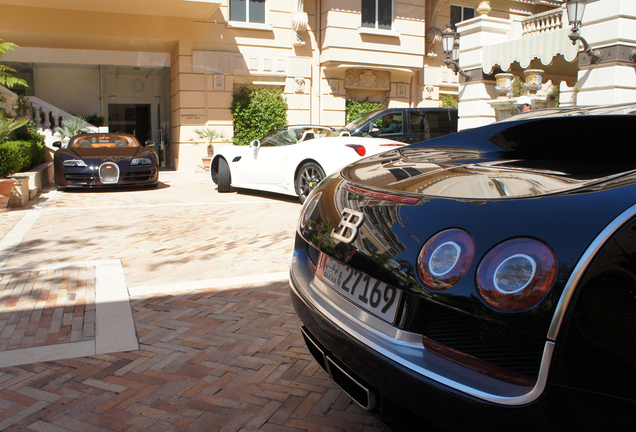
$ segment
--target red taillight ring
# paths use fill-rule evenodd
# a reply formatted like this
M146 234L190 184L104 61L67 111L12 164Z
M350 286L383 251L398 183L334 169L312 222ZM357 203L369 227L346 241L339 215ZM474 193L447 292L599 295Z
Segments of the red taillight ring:
M494 309L504 312L517 312L529 309L535 306L544 299L551 289L556 279L558 268L556 255L547 244L539 240L531 238L517 238L502 242L493 248L484 256L477 270L476 283L478 292L484 302Z
M468 271L474 258L475 244L474 240L469 233L461 229L450 229L440 232L431 237L422 248L417 258L417 271L421 281L427 288L438 291L450 288L461 280Z

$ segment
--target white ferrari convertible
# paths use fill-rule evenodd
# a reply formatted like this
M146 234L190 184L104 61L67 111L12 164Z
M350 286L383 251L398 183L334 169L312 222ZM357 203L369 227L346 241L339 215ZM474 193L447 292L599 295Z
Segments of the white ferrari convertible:
M303 202L311 190L323 180L325 176L346 165L364 157L390 150L391 148L403 146L403 143L386 139L361 137L326 137L335 132L334 128L310 125L283 126L272 132L261 140L255 140L248 146L232 146L221 148L211 161L210 171L213 182L218 185L218 192L229 192L231 187L260 190L296 196Z

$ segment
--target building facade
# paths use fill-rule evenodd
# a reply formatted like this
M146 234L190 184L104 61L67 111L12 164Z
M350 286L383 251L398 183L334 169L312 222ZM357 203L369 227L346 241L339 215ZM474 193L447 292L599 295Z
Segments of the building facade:
M495 89L495 75L506 71L521 75L525 68L542 69L532 51L522 52L527 58L510 62L498 57L499 48L487 49L489 45L508 44L515 53L516 40L522 40L524 21L563 10L563 1L559 0L115 0L100 2L93 0L0 0L0 38L21 46L3 57L2 63L14 67L31 86L20 90L37 107L58 117L78 115L104 121L103 125L160 143L164 166L182 170L201 170L201 158L206 152L205 145L198 144L194 130L206 127L222 132L227 141L233 135L231 108L233 93L242 85L282 89L288 103L288 122L344 126L346 119L345 105L348 99L379 101L390 107L440 106L445 96L460 96L460 126L470 127L496 120L497 112L489 103L501 96ZM577 64L577 46L555 56L547 75L555 83L565 82L572 90L585 66ZM448 23L461 34L460 66L475 76L468 82L446 65L442 46L442 31Z

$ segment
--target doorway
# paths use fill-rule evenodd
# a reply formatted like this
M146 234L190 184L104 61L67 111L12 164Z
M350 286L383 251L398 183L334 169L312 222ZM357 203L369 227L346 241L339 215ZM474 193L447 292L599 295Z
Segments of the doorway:
M151 123L151 104L108 104L108 120L109 131L127 133L135 136L141 144L147 140L152 140Z

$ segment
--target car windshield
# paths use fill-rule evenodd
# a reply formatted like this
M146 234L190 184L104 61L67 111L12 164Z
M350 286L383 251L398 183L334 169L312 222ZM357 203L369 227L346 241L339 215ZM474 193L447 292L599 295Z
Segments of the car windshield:
M136 147L140 147L139 142L134 137L121 134L84 134L72 138L68 145L71 148L111 148Z
M364 114L360 117L347 124L344 129L352 133L358 129L365 123L378 114L378 110L374 110Z
M268 135L267 135L260 141L262 147L285 146L295 144L301 141L307 141L316 138L320 138L326 136L336 129L325 126L301 125L295 126L288 126L274 131Z
M294 128L285 128L280 130L277 130L266 136L261 140L261 146L267 147L276 146L284 146L289 145L296 144L302 136L303 130Z

